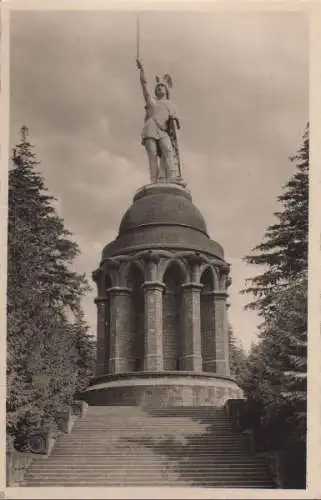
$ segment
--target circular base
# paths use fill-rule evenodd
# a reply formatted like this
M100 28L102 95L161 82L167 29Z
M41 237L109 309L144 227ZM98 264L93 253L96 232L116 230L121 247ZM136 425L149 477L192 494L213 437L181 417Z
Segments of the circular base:
M166 193L170 192L184 196L188 199L192 200L191 193L187 188L186 184L182 182L178 183L163 182L154 183L148 184L143 186L137 190L134 197L134 202L141 198L147 195L152 194L163 192Z
M239 399L243 397L243 393L234 380L230 378L208 373L156 372L149 373L143 372L141 373L125 373L114 375L107 375L93 379L92 384L80 397L90 405L105 405L167 407L176 406L223 406L228 399Z

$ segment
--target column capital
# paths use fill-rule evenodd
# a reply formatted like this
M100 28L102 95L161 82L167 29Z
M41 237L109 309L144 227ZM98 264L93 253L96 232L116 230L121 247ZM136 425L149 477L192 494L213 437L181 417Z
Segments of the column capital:
M193 266L197 266L201 265L204 261L204 257L198 251L192 254L187 257L188 262Z
M214 291L213 294L215 298L220 299L225 299L230 295L225 292L221 291Z
M214 297L216 293L214 290L206 290L208 291L203 291L202 294L203 298L205 296L210 296Z
M99 268L95 270L92 273L92 277L93 281L97 284L98 281L101 275L101 268Z
M119 269L119 268L121 264L119 260L113 258L109 258L105 260L104 263L103 269L105 270L112 269Z
M95 304L105 303L108 302L109 298L108 296L99 296L94 299Z
M146 281L142 284L142 288L147 289L160 289L164 290L166 287L166 286L163 282L159 281Z
M231 269L231 265L229 263L226 262L220 267L220 271L222 275L227 275L229 274Z
M185 283L181 285L181 288L185 290L185 289L189 289L197 291L197 290L201 291L203 289L204 285L199 283Z
M112 287L107 290L110 293L114 295L125 295L129 294L132 290L131 289L127 287L115 286L116 287Z
M160 254L157 252L155 252L151 250L143 256L143 260L144 260L147 262L149 262L157 264L160 260Z

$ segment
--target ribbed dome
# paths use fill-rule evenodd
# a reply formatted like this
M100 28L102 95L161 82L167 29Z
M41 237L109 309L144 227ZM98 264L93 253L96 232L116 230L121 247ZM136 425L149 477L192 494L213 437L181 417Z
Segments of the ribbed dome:
M192 202L191 194L185 189L177 187L161 186L153 186L148 189L144 189L138 192L134 198L134 202L124 215L120 224L119 234L134 230L147 225L169 225L184 226L192 228L207 234L207 230L205 222L200 212Z
M177 249L201 251L224 260L224 254L221 245L209 238L205 222L201 213L193 203L192 198L188 190L176 184L155 184L144 187L137 192L131 206L126 212L121 220L118 237L104 248L102 258L105 259L116 255L135 251L155 248L162 249Z

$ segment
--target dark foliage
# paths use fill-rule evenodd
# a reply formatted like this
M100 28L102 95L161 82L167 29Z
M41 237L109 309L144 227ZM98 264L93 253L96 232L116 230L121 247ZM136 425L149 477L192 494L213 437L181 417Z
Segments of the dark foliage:
M38 162L33 151L33 147L28 141L28 129L22 126L20 143L14 148L9 176L8 226L7 343L7 431L16 441L34 428L45 428L53 424L59 411L69 404L76 390L85 384L91 371L94 345L81 314L81 298L88 289L87 279L70 268L79 251L77 244L71 238L71 233L65 229L63 221L58 215L54 207L54 198L48 194L43 178L36 170Z

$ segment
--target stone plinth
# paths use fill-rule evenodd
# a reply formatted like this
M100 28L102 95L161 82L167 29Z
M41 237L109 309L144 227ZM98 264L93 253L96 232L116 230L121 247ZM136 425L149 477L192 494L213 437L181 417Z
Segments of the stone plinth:
M92 385L80 397L91 405L124 406L143 406L160 407L183 406L223 406L228 399L238 399L243 397L242 392L233 379L226 377L194 372L148 372L122 374L97 377L92 381Z

